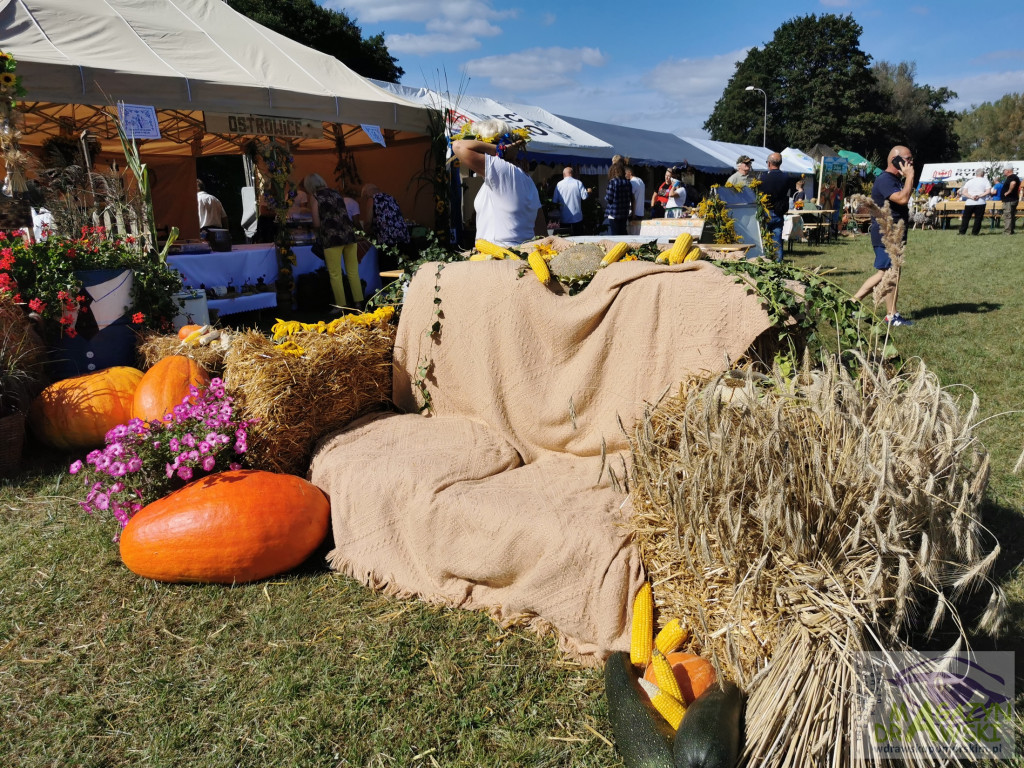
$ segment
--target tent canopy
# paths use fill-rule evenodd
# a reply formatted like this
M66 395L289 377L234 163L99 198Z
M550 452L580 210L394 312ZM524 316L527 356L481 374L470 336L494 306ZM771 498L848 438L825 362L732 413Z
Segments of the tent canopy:
M699 170L712 173L721 173L729 170L721 161L698 147L672 134L597 122L574 117L562 116L563 120L606 142L612 148L604 150L573 150L574 157L564 158L569 161L578 158L603 161L606 165L610 160L612 154L620 154L629 158L633 163L641 165L668 166L685 163Z
M605 153L610 153L611 146L540 107L508 104L487 98L464 95L455 97L423 87L417 88L374 80L370 80L376 85L403 98L431 108L446 110L450 116L453 129L457 131L464 124L492 118L502 119L513 128L525 128L531 135L529 150L535 152L560 152L581 148L601 149Z
M202 112L249 114L295 118L358 126L365 123L385 130L427 134L428 112L421 106L375 86L332 57L313 50L261 26L216 0L0 0L0 46L14 54L28 94L28 115L58 123L74 119L73 131L90 122L98 126L105 121L96 111L123 102L153 106L168 113L161 115L161 124L172 116L185 141L193 141ZM75 115L67 105L78 105Z

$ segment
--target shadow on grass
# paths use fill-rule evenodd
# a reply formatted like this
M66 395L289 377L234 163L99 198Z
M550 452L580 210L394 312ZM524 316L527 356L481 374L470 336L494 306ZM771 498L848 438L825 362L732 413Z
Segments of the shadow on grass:
M915 311L914 315L918 318L941 316L952 316L962 314L983 314L1001 309L1003 305L999 303L989 302L960 302L928 307Z

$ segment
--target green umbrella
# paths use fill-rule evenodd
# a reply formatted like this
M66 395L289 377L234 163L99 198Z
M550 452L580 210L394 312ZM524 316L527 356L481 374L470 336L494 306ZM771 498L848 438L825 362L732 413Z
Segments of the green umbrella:
M877 175L882 171L878 168L872 163L861 155L855 152L847 150L839 150L838 155L848 160L852 166L865 169L868 172Z

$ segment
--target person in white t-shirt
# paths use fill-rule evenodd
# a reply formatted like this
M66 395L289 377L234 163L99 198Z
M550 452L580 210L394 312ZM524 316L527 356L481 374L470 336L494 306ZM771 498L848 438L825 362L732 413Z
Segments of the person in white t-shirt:
M686 193L686 189L681 180L681 171L677 168L670 169L673 184L667 196L667 201L665 204L665 218L682 218L683 216L687 198Z
M640 223L645 217L646 191L646 186L644 181L639 176L635 174L632 166L626 166L626 177L633 189L634 200L633 213L629 224L628 233L632 235L639 234L640 228Z
M531 178L515 164L519 151L525 147L525 139L513 134L505 121L490 119L474 123L471 127L472 138L455 140L452 145L454 154L465 167L483 177L483 184L476 197L474 204L476 215L476 237L504 246L515 246L534 238L541 203L537 187Z
M563 169L563 179L556 185L552 201L560 205L560 225L569 227L571 235L583 235L583 220L582 201L587 199L588 191L582 183L574 177L574 169L568 166Z
M978 169L974 177L965 183L959 192L965 202L965 206L958 233L960 235L965 235L972 217L974 221L971 234L975 236L979 235L987 202L990 198L991 190L991 185L986 177L984 169Z
M197 180L197 202L200 227L201 231L208 228L228 228L228 217L219 199L205 191L205 186L202 180Z

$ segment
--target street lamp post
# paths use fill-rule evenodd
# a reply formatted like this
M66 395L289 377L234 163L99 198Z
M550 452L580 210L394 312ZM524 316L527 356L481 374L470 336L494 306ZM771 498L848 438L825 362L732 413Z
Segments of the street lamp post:
M763 94L764 100L764 109L763 132L763 147L766 147L767 110L767 95L765 91L759 88L752 86L748 86L744 89L747 91L757 91Z

